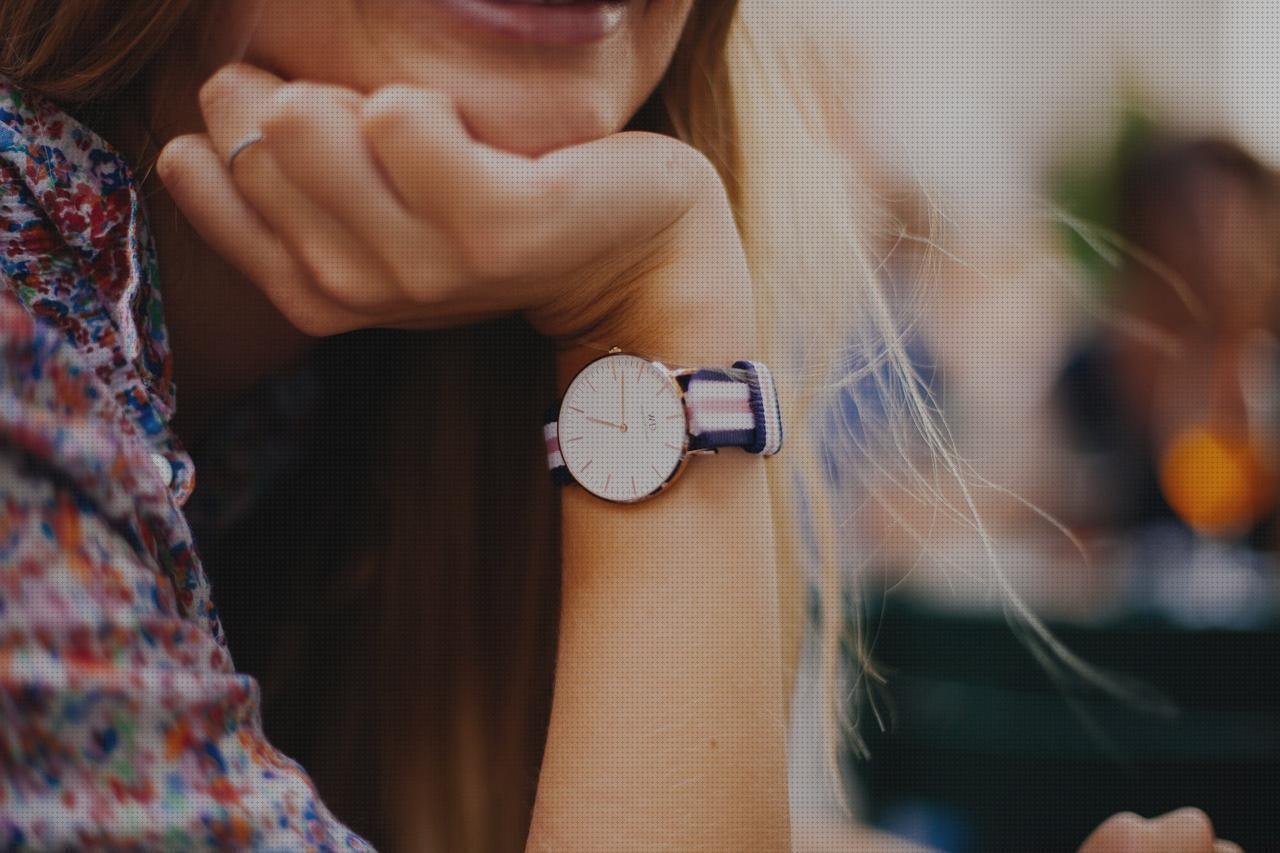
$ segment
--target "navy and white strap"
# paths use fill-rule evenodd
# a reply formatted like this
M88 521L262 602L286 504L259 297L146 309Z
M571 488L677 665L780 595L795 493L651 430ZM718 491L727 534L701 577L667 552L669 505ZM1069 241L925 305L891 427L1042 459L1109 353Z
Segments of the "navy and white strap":
M783 433L779 402L772 374L764 364L741 359L733 364L743 378L723 370L706 368L679 376L688 415L689 444L690 450L740 447L748 452L769 456L778 453L782 447ZM559 403L552 403L544 418L544 435L549 469L555 482L565 484L573 481L560 452L558 429Z
M548 408L544 416L544 435L548 465L553 482L559 485L567 485L573 481L561 454L558 433L559 402L553 402Z
M685 390L684 398L689 417L690 449L704 449L724 447L741 447L748 452L768 456L776 454L782 447L782 428L779 403L771 372L763 363L741 360L732 366L746 373L745 381L721 370L706 368L681 377Z

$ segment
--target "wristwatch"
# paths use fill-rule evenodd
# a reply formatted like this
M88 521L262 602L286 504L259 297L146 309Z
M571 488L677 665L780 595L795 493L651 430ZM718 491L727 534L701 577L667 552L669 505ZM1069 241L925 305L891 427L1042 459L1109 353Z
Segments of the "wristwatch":
M769 369L760 362L739 360L730 368L673 368L655 360L615 348L584 366L573 378L562 398L548 407L544 425L548 465L554 482L565 485L576 482L590 493L611 502L635 503L664 492L683 472L691 456L715 453L722 447L742 447L746 452L768 456L778 453L782 445L782 425L777 392Z

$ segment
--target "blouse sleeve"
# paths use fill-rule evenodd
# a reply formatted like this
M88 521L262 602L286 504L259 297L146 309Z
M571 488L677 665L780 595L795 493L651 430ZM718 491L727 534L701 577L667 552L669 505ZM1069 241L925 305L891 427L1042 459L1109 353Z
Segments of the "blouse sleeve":
M143 436L132 434L110 415L112 401L66 340L0 292L0 849L160 849L367 850L370 846L335 820L320 801L305 771L266 742L260 726L258 685L252 678L234 672L210 607L200 607L203 572L158 508L164 465ZM169 497L174 518L182 514Z

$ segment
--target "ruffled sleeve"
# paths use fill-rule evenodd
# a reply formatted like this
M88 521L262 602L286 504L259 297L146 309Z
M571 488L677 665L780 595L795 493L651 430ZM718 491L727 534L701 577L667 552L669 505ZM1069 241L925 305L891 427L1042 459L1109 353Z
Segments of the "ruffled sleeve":
M175 400L152 251L137 185L115 151L48 102L29 97L0 78L0 849L172 849L367 850L369 846L329 814L301 767L275 750L262 735L257 682L234 671L182 506L194 485L191 461L168 427Z
M192 605L208 600L202 573L188 544L163 471L144 438L121 432L96 406L106 391L63 338L29 315L8 293L0 292L0 768L0 847L23 849L114 848L369 849L326 811L303 770L268 744L261 732L257 684L234 671L219 634L207 627L217 614Z

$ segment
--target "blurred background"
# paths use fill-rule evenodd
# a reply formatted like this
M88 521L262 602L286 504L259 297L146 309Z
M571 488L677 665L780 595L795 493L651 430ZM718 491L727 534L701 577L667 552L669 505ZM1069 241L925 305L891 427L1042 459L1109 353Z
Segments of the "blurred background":
M823 46L849 75L835 85L856 93L840 131L886 217L874 243L914 357L971 472L968 479L989 539L901 489L883 488L880 502L856 499L861 599L851 613L887 682L862 679L847 700L870 757L849 744L844 769L856 782L853 809L874 826L944 850L1073 850L1104 817L1127 809L1149 816L1188 804L1205 808L1223 836L1250 850L1280 850L1280 618L1280 176L1280 4L1272 0L848 0ZM1008 599L990 580L993 560L1014 590L1072 652L1111 675L1123 690L1090 689L1083 678L1055 678L1009 624ZM822 799L817 717L803 717L797 730L796 812L834 820L841 804Z

